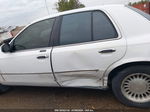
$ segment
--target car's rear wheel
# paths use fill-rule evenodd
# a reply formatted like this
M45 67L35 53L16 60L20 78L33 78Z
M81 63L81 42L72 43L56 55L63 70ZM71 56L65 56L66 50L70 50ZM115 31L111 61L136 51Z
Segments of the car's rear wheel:
M137 66L129 67L119 72L112 80L112 89L115 95L120 101L126 105L130 106L139 107L150 107L150 66L145 66L139 65L141 66Z

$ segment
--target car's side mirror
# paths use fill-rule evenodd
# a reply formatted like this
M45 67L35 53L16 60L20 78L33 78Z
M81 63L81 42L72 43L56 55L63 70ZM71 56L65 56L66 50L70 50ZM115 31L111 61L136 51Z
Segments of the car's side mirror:
M12 51L10 45L8 43L4 43L4 45L2 47L2 51L5 52L11 52Z
M4 43L8 43L14 38L8 38L10 39L6 39L2 42Z
M11 52L12 50L9 44L9 42L13 39L11 38L9 39L7 39L3 41L4 45L3 43L2 50L4 52Z

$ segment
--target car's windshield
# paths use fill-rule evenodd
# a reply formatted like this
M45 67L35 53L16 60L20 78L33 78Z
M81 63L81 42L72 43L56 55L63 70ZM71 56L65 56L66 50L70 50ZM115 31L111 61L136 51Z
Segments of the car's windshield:
M136 8L130 6L126 6L129 8L134 11L138 13L150 21L150 15Z

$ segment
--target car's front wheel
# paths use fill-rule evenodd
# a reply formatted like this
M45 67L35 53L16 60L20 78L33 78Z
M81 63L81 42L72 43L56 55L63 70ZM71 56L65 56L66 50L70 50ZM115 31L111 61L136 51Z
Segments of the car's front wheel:
M112 80L112 89L115 95L120 101L126 105L130 106L146 108L150 107L150 66L146 66L142 65L144 66L137 66L129 67L119 72Z
M9 86L1 85L0 83L0 94L4 93L10 90L10 87Z

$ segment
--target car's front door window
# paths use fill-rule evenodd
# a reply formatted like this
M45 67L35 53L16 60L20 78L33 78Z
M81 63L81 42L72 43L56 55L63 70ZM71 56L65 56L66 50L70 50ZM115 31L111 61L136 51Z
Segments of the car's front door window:
M13 45L13 49L16 51L21 50L31 49L38 48L47 47L49 46L50 36L54 22L54 19L46 19L48 20L44 20L31 25L27 28L20 34L18 36L14 41Z

